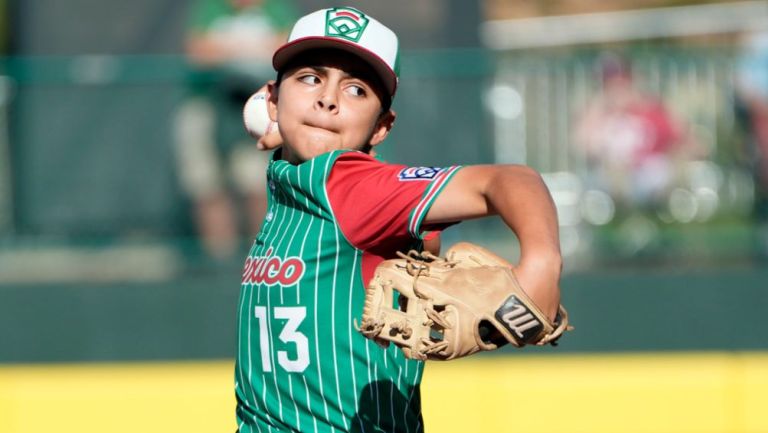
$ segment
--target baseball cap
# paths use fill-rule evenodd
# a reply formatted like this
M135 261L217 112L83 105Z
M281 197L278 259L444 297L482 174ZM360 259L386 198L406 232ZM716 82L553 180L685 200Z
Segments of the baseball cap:
M390 97L394 95L397 88L399 71L399 48L396 34L377 20L352 7L339 7L319 10L302 17L294 25L287 42L275 52L272 62L275 70L280 71L293 58L306 50L320 48L332 48L347 51L356 55L369 64L381 79Z

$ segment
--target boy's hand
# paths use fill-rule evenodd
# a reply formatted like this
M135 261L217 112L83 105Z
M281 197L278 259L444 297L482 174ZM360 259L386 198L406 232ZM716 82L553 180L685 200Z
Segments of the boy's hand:
M279 131L279 127L272 128L272 129L269 133L265 135L260 137L257 141L256 145L257 149L265 151L273 150L283 145L283 139Z

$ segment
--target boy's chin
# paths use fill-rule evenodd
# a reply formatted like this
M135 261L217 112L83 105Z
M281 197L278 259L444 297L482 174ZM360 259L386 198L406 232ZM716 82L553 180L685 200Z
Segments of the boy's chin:
M359 146L345 146L341 141L339 136L335 134L324 131L319 133L306 136L301 141L302 145L294 145L287 142L284 145L285 151L283 155L290 161L300 163L332 151L348 149L349 150L357 150L367 152L371 149L371 145L362 144Z
M326 153L339 149L341 147L334 144L336 143L316 142L298 148L284 149L283 157L293 163L300 163L309 160Z
M323 154L342 148L335 140L321 140L323 141L317 140L319 141L314 141L304 148L303 152L305 159L310 159Z

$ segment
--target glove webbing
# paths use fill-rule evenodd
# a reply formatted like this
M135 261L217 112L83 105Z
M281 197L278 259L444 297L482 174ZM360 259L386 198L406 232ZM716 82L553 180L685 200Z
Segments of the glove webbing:
M429 297L419 290L417 283L420 276L429 276L431 262L442 259L427 251L421 252L414 250L410 250L407 254L397 251L398 256L406 260L406 264L405 268L408 273L414 277L413 286L414 293L420 298L429 300ZM445 329L450 329L451 325L433 308L429 307L424 309L427 315L431 321L424 323L425 326L431 326L436 323ZM445 259L445 265L449 267L455 266L458 262Z

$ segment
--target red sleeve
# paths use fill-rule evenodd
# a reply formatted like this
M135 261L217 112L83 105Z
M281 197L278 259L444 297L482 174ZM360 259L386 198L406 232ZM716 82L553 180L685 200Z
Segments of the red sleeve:
M443 169L428 167L412 167L383 163L368 155L358 152L350 152L338 157L327 180L327 192L329 201L335 217L347 240L354 246L363 250L370 250L383 243L414 238L414 225L421 222L413 217L417 211L426 214L424 207L431 205L432 200L426 201L425 196L431 189L435 189L434 195L439 194L439 188L434 188L434 182L441 179L447 182L449 171L456 169Z

